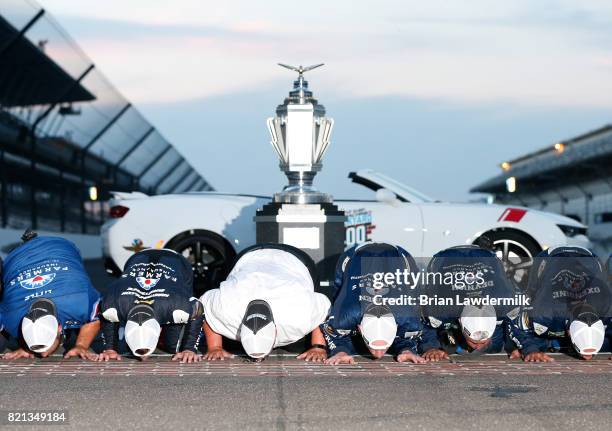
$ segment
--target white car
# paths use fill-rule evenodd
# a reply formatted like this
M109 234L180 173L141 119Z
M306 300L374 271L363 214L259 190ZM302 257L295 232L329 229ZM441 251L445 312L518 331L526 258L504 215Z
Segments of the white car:
M371 170L364 170L348 174L351 181L375 191L375 200L348 200L336 199L335 203L347 213L345 247L371 240L401 245L415 257L426 257L450 246L475 243L484 237L492 241L498 255L507 265L514 264L517 281L523 278L525 270L534 255L550 246L569 245L589 247L590 243L586 235L586 226L570 218L526 208L479 203L457 203L437 202L401 183ZM134 252L147 248L169 248L181 253L193 263L198 290L214 287L225 276L236 253L255 243L255 224L253 220L256 211L269 201L271 197L204 192L151 196L136 192L132 193L115 193L111 204L111 218L102 227L103 251L108 272L117 272Z

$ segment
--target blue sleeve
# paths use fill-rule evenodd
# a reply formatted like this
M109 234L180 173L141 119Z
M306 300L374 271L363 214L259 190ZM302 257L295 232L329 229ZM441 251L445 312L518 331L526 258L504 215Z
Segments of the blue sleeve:
M330 324L330 319L328 318L324 323L319 326L325 338L329 354L330 357L340 352L344 352L350 355L356 355L356 353L351 337L355 332L354 328L352 329L337 329Z
M397 335L392 347L396 356L406 351L409 351L415 354L418 354L418 342L421 336L423 328L419 319L417 318L407 319L407 320L398 326L398 330Z
M89 298L89 304L88 308L89 312L89 319L87 323L97 321L99 320L100 308L101 297L98 291L90 287L88 294Z
M438 329L431 326L429 323L425 322L423 326L420 343L420 349L423 353L429 350L434 349L442 349L441 343L438 338Z
M503 331L504 349L508 354L517 349L520 349L519 345L519 341L515 337L513 331L514 326L517 325L516 321L509 318L505 317L502 324L503 326Z
M524 324L527 320L523 316L519 316L518 321L509 321L509 327L507 328L509 336L520 351L524 355L535 352L545 352L547 344L546 339L535 334L530 324Z
M503 351L505 346L506 337L505 335L506 331L505 330L506 326L503 322L497 325L492 337L489 345L487 348L487 353L498 353Z

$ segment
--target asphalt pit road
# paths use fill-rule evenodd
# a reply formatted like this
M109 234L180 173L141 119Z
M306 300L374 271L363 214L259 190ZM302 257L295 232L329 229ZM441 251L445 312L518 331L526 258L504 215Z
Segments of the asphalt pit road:
M477 392L490 392L488 396L495 398L509 398L516 394L520 394L533 392L537 392L537 387L529 386L501 386L497 385L493 387L473 387L469 388L470 391Z

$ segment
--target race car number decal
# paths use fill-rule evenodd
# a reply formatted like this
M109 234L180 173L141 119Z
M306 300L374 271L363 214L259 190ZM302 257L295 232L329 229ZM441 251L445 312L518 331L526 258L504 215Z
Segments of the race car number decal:
M376 226L372 224L373 220L372 213L364 209L359 209L353 210L346 211L347 219L345 222L345 248L347 249L355 245L359 245L367 241L371 240L371 235L372 231Z

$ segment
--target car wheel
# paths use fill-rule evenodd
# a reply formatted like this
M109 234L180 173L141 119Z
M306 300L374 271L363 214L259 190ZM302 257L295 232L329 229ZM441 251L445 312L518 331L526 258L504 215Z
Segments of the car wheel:
M507 274L523 291L526 287L529 270L533 263L533 259L542 249L536 242L526 235L513 231L500 230L487 233L482 236L487 238L496 254L503 264Z
M167 247L183 255L192 265L194 277L194 295L198 297L208 290L217 288L222 281L226 278L230 270L235 254L234 250L224 242L222 238L209 235L196 233L196 234L181 238L175 241L170 242Z

